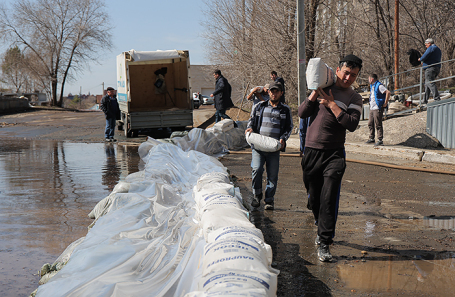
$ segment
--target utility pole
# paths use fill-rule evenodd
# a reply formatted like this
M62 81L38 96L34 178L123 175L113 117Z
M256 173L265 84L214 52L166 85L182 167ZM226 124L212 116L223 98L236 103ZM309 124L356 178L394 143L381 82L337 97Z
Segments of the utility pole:
M395 0L395 42L394 40L395 45L394 49L395 63L395 80L394 78L395 86L395 90L399 89L399 76L396 74L399 73L399 0Z
M305 29L304 6L304 0L297 0L297 11L298 33L297 37L298 47L298 105L300 106L301 102L305 101L306 95L306 64L305 41L305 34L304 29Z
M80 110L82 105L82 100L81 91L82 87L80 86L79 98L80 102Z

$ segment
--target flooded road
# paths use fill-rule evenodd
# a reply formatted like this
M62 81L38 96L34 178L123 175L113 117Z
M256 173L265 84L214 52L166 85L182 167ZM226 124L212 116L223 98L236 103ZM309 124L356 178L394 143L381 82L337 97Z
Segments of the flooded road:
M70 243L86 235L88 225L93 221L86 216L97 202L108 195L119 180L136 171L139 160L137 153L137 145L132 146L98 143L74 143L16 139L11 141L3 140L0 151L0 296L27 296L36 289L39 280L38 271L44 263L52 263Z
M300 158L294 157L282 157L280 163L280 175L274 211L257 211L250 214L252 222L262 230L266 241L273 248L274 266L280 270L277 296L450 296L455 290L455 176L406 171L367 165L349 163L343 180L339 215L335 242L331 250L335 260L331 263L321 263L317 259L314 241L316 231L311 212L306 209L306 197L301 178ZM38 271L43 264L54 262L70 243L86 235L88 226L92 221L86 216L100 200L107 196L118 182L138 170L139 158L136 144L77 143L45 140L23 140L17 138L3 140L0 150L0 296L27 296L38 287ZM239 184L245 201L250 200L251 167L249 154L231 154L221 158L221 162L228 168Z

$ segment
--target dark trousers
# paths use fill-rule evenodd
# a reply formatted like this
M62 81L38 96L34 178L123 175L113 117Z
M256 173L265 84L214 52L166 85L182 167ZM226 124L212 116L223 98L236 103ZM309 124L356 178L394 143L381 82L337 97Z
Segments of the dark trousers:
M369 126L369 139L375 139L375 129L377 130L378 140L383 140L383 126L382 122L383 116L383 109L381 108L378 110L370 110L369 115L368 128Z
M424 73L425 79L425 92L424 103L428 103L429 97L430 97L430 93L432 94L435 101L436 101L440 100L440 96L435 82L429 83L434 80L435 80L440 71L440 68L435 66L431 66L433 67L429 67L424 70L426 72Z
M219 109L219 110L217 109L215 113L215 122L219 122L221 119L221 118L225 119L229 119L231 118L227 115L226 114L226 109Z
M314 218L318 226L318 233L321 243L328 244L333 243L338 212L340 192L341 181L345 171L346 166L344 149L321 150L305 147L305 151L302 160L303 179L308 195L308 208L313 211Z

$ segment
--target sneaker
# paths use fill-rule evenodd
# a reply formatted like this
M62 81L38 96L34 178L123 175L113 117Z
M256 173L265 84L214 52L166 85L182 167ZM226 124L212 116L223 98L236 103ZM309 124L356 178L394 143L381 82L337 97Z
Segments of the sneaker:
M110 138L111 143L112 142L116 142L117 140L113 138Z
M264 207L265 210L274 210L274 202L270 202L272 203L266 203Z
M321 244L319 235L317 235L317 237L315 239L315 245L320 245Z
M261 194L255 195L254 196L252 200L251 205L252 207L256 208L260 206L260 202L262 198L262 192Z
M368 139L365 143L368 144L373 143L376 141L373 139Z
M332 260L332 256L330 252L329 245L328 245L321 243L319 246L317 251L318 255L318 259L322 262L329 262Z
M106 142L110 142L110 139L109 138L105 138L105 139Z
M379 141L375 143L375 146L379 146L383 145L383 141L381 140L377 140Z

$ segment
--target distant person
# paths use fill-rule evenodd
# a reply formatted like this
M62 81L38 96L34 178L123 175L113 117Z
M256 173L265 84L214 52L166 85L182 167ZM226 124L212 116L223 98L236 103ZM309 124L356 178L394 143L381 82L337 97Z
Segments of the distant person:
M309 123L309 118L304 118L306 119L300 119L299 124L299 131L300 149L300 157L302 157L304 153L305 143L305 141L307 130Z
M282 103L285 104L285 82L283 78L277 76L277 72L275 71L271 71L270 76L271 80L281 83L283 90L283 94L280 100L281 100Z
M105 141L117 141L114 139L116 123L116 120L120 120L120 110L118 102L116 97L114 88L108 86L107 90L107 94L101 99L100 105L100 109L104 112L106 120L105 137Z
M214 78L216 79L215 90L209 97L214 97L216 111L215 114L215 122L220 122L221 118L226 119L230 119L230 117L226 114L226 110L234 106L234 105L231 99L231 87L227 79L222 75L220 70L216 69L213 74Z
M431 92L435 101L440 101L440 96L436 84L431 81L435 80L441 69L441 64L433 65L433 64L441 62L441 58L442 54L440 49L434 44L434 40L431 38L425 39L425 47L427 48L425 52L418 60L422 62L423 68L425 71L425 91L424 104L427 104L430 96L430 92Z
M287 141L291 134L293 125L291 111L288 106L281 103L280 99L283 93L281 84L276 82L270 83L269 95L270 99L259 103L254 106L249 119L245 133L252 132L256 133L279 140L281 144L281 151L285 150ZM264 169L264 165L266 165L267 179L267 183L265 193L265 210L273 210L274 206L275 194L277 186L279 168L280 150L273 152L264 152L253 148L251 165L252 169L252 191L254 196L251 205L254 209L258 208L263 197L262 180Z
M263 86L258 86L254 88L252 88L250 92L247 96L247 100L249 100L253 102L253 106L262 101L266 101L269 100L268 90L269 88L269 84L267 84Z
M319 260L323 262L333 260L329 247L333 242L337 219L341 182L346 168L345 149L346 130L354 132L358 125L363 105L361 96L351 88L362 67L362 60L354 55L348 55L341 60L336 70L336 83L323 89L319 88L311 93L298 108L298 116L303 119L310 117L305 140L304 154L302 162L303 178L308 197L308 208L313 212L315 223L319 228L315 242L318 246L317 252Z
M375 144L375 146L383 145L383 127L382 123L383 117L383 110L387 107L389 99L390 99L391 93L378 79L377 74L371 74L369 77L370 88L369 107L369 119L368 123L369 131L369 138L366 143L375 143L375 129L377 130L378 140Z

